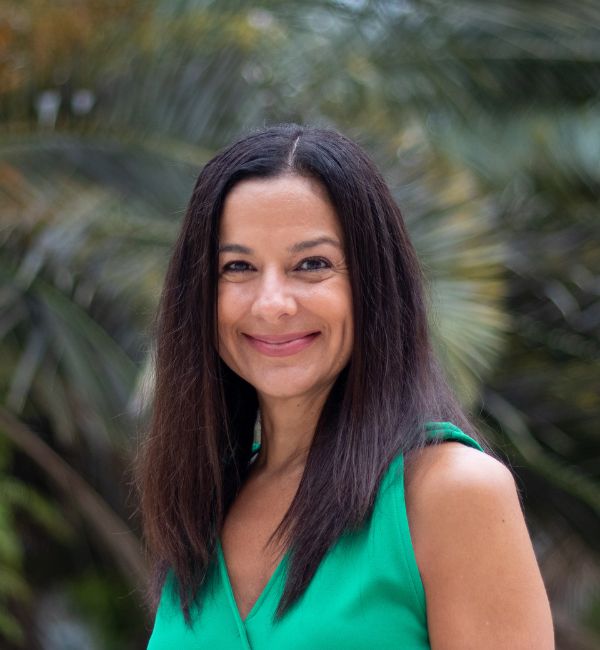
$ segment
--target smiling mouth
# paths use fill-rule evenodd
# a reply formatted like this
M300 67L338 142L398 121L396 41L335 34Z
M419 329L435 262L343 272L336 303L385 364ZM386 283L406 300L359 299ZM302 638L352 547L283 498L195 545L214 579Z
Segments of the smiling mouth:
M244 334L245 340L257 351L268 356L286 356L298 353L310 346L319 335L321 333L313 331L304 333L294 333L282 335L261 335L253 336L248 334Z

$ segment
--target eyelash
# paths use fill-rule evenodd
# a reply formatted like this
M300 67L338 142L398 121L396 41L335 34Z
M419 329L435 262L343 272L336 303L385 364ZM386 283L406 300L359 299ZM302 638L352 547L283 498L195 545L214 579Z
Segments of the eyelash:
M231 268L235 265L243 265L250 266L245 262L236 260L228 263L223 266L222 272L245 272L249 270L248 268L241 269L237 269Z
M320 271L331 268L332 265L330 261L325 258L319 257L304 258L296 267L296 270L303 272L311 272ZM230 272L231 273L244 273L251 270L249 263L241 260L234 260L224 265L222 271L224 273ZM320 262L322 265L317 268L300 269L299 267L308 262ZM235 265L244 265L247 267L239 269L231 268Z
M304 271L310 272L323 270L331 268L332 265L330 261L325 258L319 257L310 257L302 260L298 266L300 266L307 262L318 262L323 264L317 268L304 269Z

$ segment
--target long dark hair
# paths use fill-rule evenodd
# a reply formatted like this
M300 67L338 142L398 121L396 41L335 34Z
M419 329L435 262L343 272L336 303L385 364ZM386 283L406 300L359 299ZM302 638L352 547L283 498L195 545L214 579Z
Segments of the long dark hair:
M139 483L145 532L154 567L153 601L156 606L168 569L175 573L184 618L190 622L189 612L215 553L225 514L245 478L251 457L253 434L258 405L256 390L222 363L217 350L217 258L219 222L226 194L242 179L275 177L289 172L316 180L325 188L341 224L352 293L355 338L351 358L331 389L318 422L298 491L274 537L289 550L289 567L285 589L277 610L278 617L303 593L326 552L344 532L360 527L371 512L381 479L394 456L425 445L425 421L451 421L473 435L471 424L452 393L431 349L422 272L399 210L378 170L359 145L333 130L283 125L267 128L243 138L213 158L200 172L170 261L156 320L155 391L150 431L139 458Z

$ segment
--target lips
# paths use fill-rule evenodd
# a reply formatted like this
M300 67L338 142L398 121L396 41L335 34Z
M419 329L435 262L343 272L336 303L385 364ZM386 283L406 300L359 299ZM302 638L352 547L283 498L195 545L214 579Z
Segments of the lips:
M308 331L304 332L299 332L275 335L257 334L252 335L244 334L245 340L256 350L268 356L286 356L295 354L309 347L320 334L318 331Z

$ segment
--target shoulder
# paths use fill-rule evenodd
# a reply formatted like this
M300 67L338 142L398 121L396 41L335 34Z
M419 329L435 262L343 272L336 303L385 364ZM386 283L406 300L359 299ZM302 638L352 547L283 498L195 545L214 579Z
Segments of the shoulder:
M457 442L442 442L411 453L406 459L405 478L405 498L414 549L422 576L427 581L429 571L435 571L442 551L446 554L452 552L452 547L463 548L468 547L473 552L489 550L489 528L511 523L520 528L523 517L515 482L511 472L504 464L487 454Z
M405 475L406 502L412 541L427 600L429 631L433 647L448 648L553 648L552 625L547 597L523 515L517 490L511 471L502 463L491 456L457 442L443 442L407 455Z
M510 498L517 497L516 486L511 472L505 464L487 454L459 442L449 441L430 445L420 450L416 450L408 454L405 463L407 498L421 502L430 502L435 507L437 497L443 497L449 489L455 496L460 494L469 499L492 494L499 497Z

